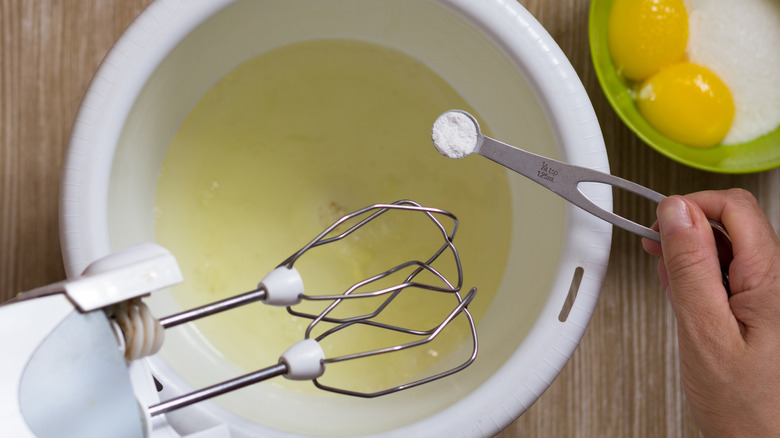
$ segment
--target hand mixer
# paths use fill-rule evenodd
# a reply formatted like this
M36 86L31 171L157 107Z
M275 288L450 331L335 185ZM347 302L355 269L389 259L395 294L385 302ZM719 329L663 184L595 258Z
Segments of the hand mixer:
M461 110L450 110L440 115L434 123L432 130L432 139L437 149L441 154L450 158L462 158L472 153L476 153L532 180L589 213L612 224L637 235L660 243L660 233L600 207L585 195L579 187L579 183L603 183L635 194L657 203L663 200L666 196L638 184L613 175L587 168L573 165L535 154L486 136L481 133L478 121L473 115ZM728 269L733 256L730 237L723 225L716 221L709 220L713 233L720 263L724 287L730 296Z
M254 290L157 320L140 299L148 293L183 281L175 258L166 250L154 244L142 244L116 253L90 264L81 277L29 291L0 306L0 343L5 351L1 364L0 431L6 436L47 438L109 436L121 429L125 436L155 436L154 417L279 375L295 380L312 380L319 389L359 397L376 397L411 388L451 375L465 368L475 360L478 347L475 323L467 308L477 292L475 287L462 297L463 273L459 255L453 243L458 224L457 218L447 211L426 207L405 199L392 204L375 204L342 217L268 274ZM134 360L156 352L163 343L162 330L257 301L283 307L292 315L310 320L303 339L286 350L275 365L146 407L134 391L127 369L141 362ZM312 249L341 241L391 211L424 214L444 242L425 260L412 259L354 284L340 294L304 294L303 281L294 264ZM470 353L456 365L392 387L368 392L332 386L318 381L329 364L393 353L425 345L439 336L457 317L466 322L459 324L470 340ZM409 327L380 319L401 295L433 292L446 313L433 327ZM408 339L400 344L353 351L327 358L320 344L327 337L363 326L401 333ZM370 307L371 311L354 314L337 313L344 303L372 299ZM327 306L318 313L296 310L301 301L322 302ZM456 281L451 281L436 264L443 264L455 271ZM447 218L452 224L449 231L440 219ZM399 274L403 280L392 284Z

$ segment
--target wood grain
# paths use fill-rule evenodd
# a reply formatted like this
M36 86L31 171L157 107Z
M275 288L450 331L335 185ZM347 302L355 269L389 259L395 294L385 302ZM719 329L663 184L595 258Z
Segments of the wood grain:
M59 248L57 211L59 177L71 125L80 100L101 60L118 36L151 0L59 0L0 0L0 209L0 302L13 297L16 293L65 278ZM616 229L607 277L593 320L578 350L553 385L527 413L500 433L499 437L697 437L698 432L686 405L680 382L674 317L655 276L655 260L643 252L638 238ZM571 60L590 96L602 126L613 173L668 194L717 188L742 187L754 193L776 228L780 230L780 169L752 175L722 175L698 171L670 161L643 144L621 123L601 93L591 64L587 41L588 0L520 0L545 27ZM654 207L625 194L616 193L615 210L632 218L651 223Z

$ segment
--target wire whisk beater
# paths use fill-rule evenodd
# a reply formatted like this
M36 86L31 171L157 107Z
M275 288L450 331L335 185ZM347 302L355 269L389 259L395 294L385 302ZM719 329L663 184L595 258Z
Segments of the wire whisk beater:
M374 204L343 216L285 260L265 277L254 290L161 319L158 326L165 329L224 311L259 301L269 305L284 306L291 317L309 320L302 340L294 344L281 355L278 363L267 367L149 407L152 417L278 376L294 380L312 380L316 387L323 390L356 397L372 398L397 392L435 381L463 370L477 358L478 342L475 321L468 309L478 290L473 288L463 295L463 269L460 256L453 242L458 228L458 218L448 211L424 206L408 199L389 204ZM424 257L411 257L378 273L374 273L336 292L304 291L304 283L296 265L310 253L326 245L336 245L348 239L360 239L360 235L391 214L417 215L417 226L430 227L424 233L437 236L438 243ZM464 346L458 350L457 358L448 357L444 364L433 368L425 375L417 375L381 388L357 389L322 381L326 371L339 362L375 360L412 351L430 355L432 350L423 348L447 332L456 332ZM136 310L133 315L147 315L145 320L124 331L127 350L138 356L137 343L158 346L162 342L149 340L151 332L163 332L148 323L150 312ZM344 335L357 331L368 334L363 342L339 342L339 339L355 339ZM414 309L428 318L407 318L410 304L419 307L422 301L426 308ZM116 318L128 325L122 309L116 309ZM143 305L140 300L125 309ZM378 340L392 340L388 346ZM416 300L424 295L425 301Z

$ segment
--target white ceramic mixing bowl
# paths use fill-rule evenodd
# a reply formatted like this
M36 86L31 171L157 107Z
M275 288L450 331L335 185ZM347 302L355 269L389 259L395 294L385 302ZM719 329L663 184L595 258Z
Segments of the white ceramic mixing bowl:
M392 47L421 61L450 83L483 118L495 137L547 156L608 173L608 161L595 114L577 74L551 37L515 0L404 0L382 1L350 0L156 0L128 29L105 59L90 87L76 120L64 170L61 201L61 237L68 276L78 275L88 263L112 251L143 241L154 241L154 194L163 156L180 123L200 97L219 78L253 56L289 43L318 38L351 38ZM596 304L608 260L612 228L517 175L510 175L515 220L507 273L492 305L479 325L480 357L469 369L450 378L412 390L373 400L291 394L257 385L168 415L168 419L182 435L226 423L233 436L276 436L280 435L347 436L378 434L390 436L491 436L510 423L530 406L558 375L580 341ZM147 362L165 388L163 398L237 374L239 370L218 355L193 330L170 331L163 354ZM177 304L165 291L152 295L150 305L159 316L178 310ZM611 211L611 191L607 186L588 185L582 190L602 207Z

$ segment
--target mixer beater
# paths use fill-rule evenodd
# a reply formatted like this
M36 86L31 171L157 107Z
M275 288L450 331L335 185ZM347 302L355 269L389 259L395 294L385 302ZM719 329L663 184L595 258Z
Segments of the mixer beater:
M208 315L257 301L272 305L285 306L290 314L311 320L305 332L305 338L283 353L278 364L150 407L150 415L157 415L274 377L283 376L293 380L311 380L320 389L347 395L369 398L385 395L433 381L455 373L470 365L476 357L478 345L475 324L467 308L476 293L476 287L462 297L463 272L459 254L453 243L458 224L457 217L446 211L422 206L412 201L406 200L390 204L375 204L342 217L310 242L283 262L263 279L256 290L219 302L161 319L160 326L167 328ZM346 238L392 210L420 213L428 217L442 237L443 244L426 260L409 260L350 286L343 293L328 295L305 294L302 279L294 264L308 252L320 246L334 243ZM467 319L472 344L471 353L462 363L445 371L378 391L367 392L350 390L323 384L318 379L324 372L327 364L391 353L424 345L434 340L460 314ZM422 290L438 292L451 301L452 310L434 327L418 329L381 322L381 316L402 293L411 294ZM320 345L324 339L342 331L353 329L362 325L408 334L414 339L402 344L344 354L334 357L326 357ZM373 311L364 314L334 317L333 313L346 301L365 299L384 296ZM432 265L446 254L451 255L457 278L454 284ZM324 310L316 314L296 310L295 306L305 300L328 302ZM370 286L409 269L413 270L402 282L384 287L374 288ZM436 215L448 217L454 224L449 232ZM315 328L325 323L329 325L321 334L314 336ZM428 272L435 281L422 282L420 274Z
M65 296L73 314L87 316L93 321L98 313L107 316L121 349L107 345L104 349L122 354L128 363L156 352L162 346L164 330L211 315L256 302L285 307L291 316L309 320L303 339L294 344L281 355L277 364L148 407L141 422L148 425L153 417L281 375L292 380L312 380L315 386L323 390L352 396L369 398L389 394L431 382L461 371L475 360L478 348L475 322L467 307L476 294L476 287L462 295L463 271L459 254L453 242L458 226L458 219L446 210L424 207L408 199L389 204L375 204L343 216L266 276L254 290L157 320L140 298L151 291L169 286L182 281L178 266L170 253L156 245L145 244L122 251L90 265L82 277L33 290L0 307L0 321L7 321L11 311L24 307L34 315L33 300ZM325 245L334 244L358 233L367 225L395 211L424 216L439 236L441 244L423 260L414 258L357 282L338 293L320 294L304 293L303 280L295 265L312 250ZM381 390L361 391L323 383L320 379L331 364L395 353L420 347L434 341L448 326L452 332L456 318L460 321L457 326L469 340L469 352L455 365L447 364L447 368ZM84 432L84 425L63 424L52 426L59 418L48 408L39 408L36 397L47 400L60 396L71 396L72 386L40 392L38 386L32 401L8 399L8 391L3 391L0 406L16 407L11 430L23 436L70 436L65 431L74 426L72 437ZM417 323L393 321L389 310L399 300L412 294L434 294L436 304L445 310L432 326L417 327ZM335 335L365 328L399 333L404 340L392 345L367 348L357 346L341 349L337 355L327 357L320 343ZM26 350L17 354L17 384L24 389L26 377L33 378L37 374L26 371L39 353ZM41 427L29 411L47 410L46 427ZM322 303L322 310L298 309L303 302ZM91 400L113 397L109 394L84 396ZM368 304L355 309L346 304L359 301ZM95 385L95 392L107 392L105 385ZM81 378L90 378L79 362ZM64 414L60 422L74 421ZM89 366L108 367L103 362ZM445 272L454 272L452 281ZM68 363L55 365L67 369Z

